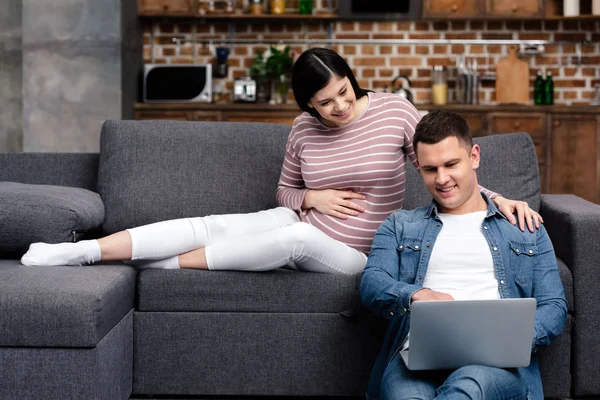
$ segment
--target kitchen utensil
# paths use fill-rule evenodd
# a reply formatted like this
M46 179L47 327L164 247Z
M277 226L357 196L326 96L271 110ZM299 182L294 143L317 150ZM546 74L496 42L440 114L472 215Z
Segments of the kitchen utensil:
M499 60L496 66L496 99L498 103L511 103L530 104L529 87L529 67L528 63L521 60L516 56L517 46L511 45L508 49L509 55Z
M410 81L408 77L403 75L400 75L393 79L391 86L391 92L398 94L406 99L412 103L413 101L413 95L410 90ZM396 88L396 82L400 80L400 86Z

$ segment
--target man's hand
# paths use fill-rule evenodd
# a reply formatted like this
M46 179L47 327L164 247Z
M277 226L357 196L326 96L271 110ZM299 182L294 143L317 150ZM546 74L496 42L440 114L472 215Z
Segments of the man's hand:
M323 214L333 216L342 219L347 219L349 215L355 216L364 211L363 207L349 200L350 199L356 199L365 200L366 196L351 191L330 189L323 190L310 190L306 193L302 208L305 209L314 208Z
M411 298L411 302L420 301L427 301L448 300L455 300L451 295L447 293L434 291L430 289L423 289L414 293Z

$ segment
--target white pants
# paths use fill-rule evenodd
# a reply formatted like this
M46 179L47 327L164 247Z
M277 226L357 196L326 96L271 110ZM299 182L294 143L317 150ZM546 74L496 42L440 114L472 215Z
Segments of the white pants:
M279 207L274 209L246 214L214 215L205 217L176 219L128 229L132 240L132 260L144 259L149 260L163 259L182 254L205 246L207 263L210 270L264 271L286 266L296 269L315 272L349 274L353 274L363 271L367 258L365 254L338 241L331 238L310 224L299 222L299 218L293 210L283 207Z

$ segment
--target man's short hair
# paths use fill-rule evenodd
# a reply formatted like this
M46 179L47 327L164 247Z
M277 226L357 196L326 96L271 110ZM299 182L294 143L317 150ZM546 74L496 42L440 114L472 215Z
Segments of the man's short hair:
M464 118L455 113L439 110L434 110L423 117L417 125L415 130L415 134L413 138L413 145L415 153L419 142L427 144L436 144L449 137L453 136L470 149L473 145L470 127Z

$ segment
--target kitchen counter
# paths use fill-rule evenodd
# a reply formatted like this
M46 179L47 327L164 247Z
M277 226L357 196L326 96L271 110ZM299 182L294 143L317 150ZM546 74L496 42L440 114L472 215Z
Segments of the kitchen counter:
M436 109L481 112L520 112L566 113L600 114L600 106L586 105L575 105L571 106L562 104L547 106L528 105L516 104L484 104L480 105L460 104L448 104L443 106L439 106L431 104L417 104L416 108L420 110L429 110ZM280 105L261 103L176 103L135 103L134 110L146 111L157 110L197 110L216 111L220 110L227 111L268 111L273 112L282 111L299 113L301 111L296 104L292 102Z

